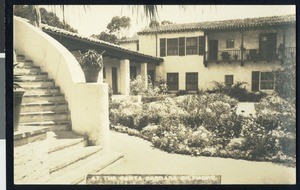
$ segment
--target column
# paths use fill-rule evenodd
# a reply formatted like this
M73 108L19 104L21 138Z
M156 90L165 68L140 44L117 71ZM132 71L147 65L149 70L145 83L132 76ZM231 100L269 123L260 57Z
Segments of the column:
M127 59L122 59L124 60L120 60L120 86L119 88L122 95L129 95L130 91L130 61Z
M207 67L207 62L209 57L208 44L209 43L208 40L208 36L206 32L204 32L205 47L204 57L202 58L204 58L203 62L205 67Z
M141 63L140 68L141 66L141 76L145 79L144 82L145 88L148 88L148 78L147 67L147 63Z

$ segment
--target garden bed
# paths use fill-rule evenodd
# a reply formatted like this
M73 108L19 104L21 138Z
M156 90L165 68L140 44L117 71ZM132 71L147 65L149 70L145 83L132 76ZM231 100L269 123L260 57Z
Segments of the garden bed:
M236 111L238 102L234 99L222 94L204 94L202 95L186 95L173 98L168 97L160 102L153 102L145 104L124 101L119 103L112 103L110 109L110 115L111 127L118 131L143 138L152 142L153 146L165 151L196 156L211 156L226 157L249 160L268 161L283 163L290 166L295 166L295 109L279 97L268 97L263 99L255 106L257 114L256 117L245 117L237 114Z

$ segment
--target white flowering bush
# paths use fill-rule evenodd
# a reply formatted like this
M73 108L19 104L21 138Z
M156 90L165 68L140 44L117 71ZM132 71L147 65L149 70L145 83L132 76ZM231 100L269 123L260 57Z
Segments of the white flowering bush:
M124 101L119 103L112 104L110 114L112 124L126 126L128 129L115 128L116 130L141 137L152 142L155 147L170 152L200 156L217 156L253 160L260 160L280 162L295 166L295 110L278 97L268 97L261 100L256 106L256 117L245 117L236 113L237 101L225 95L219 94L206 94L198 95L186 95L173 98L169 97L162 101L143 104L139 104Z

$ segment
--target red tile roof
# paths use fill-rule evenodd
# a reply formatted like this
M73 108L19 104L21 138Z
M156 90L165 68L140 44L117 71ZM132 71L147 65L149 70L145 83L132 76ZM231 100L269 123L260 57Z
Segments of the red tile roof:
M293 24L297 21L294 14L292 15L275 16L267 17L250 18L242 19L225 20L219 21L214 21L204 22L194 23L176 24L172 24L168 25L160 26L156 28L148 28L137 33L140 35L142 34L161 33L178 32L183 31L208 30L229 29L246 28L253 27L268 26L272 26L286 24Z

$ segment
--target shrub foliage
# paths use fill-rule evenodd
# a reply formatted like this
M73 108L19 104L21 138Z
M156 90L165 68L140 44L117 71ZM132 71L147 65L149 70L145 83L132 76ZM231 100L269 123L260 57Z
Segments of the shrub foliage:
M110 116L112 126L117 130L142 137L152 142L154 146L168 152L194 155L230 157L235 158L253 160L260 160L281 162L295 166L295 108L286 101L277 96L268 96L255 105L257 116L244 116L237 114L236 110L238 104L237 100L223 94L217 93L213 94L200 94L186 95L175 97L168 97L163 101L140 104L129 102L111 103Z

